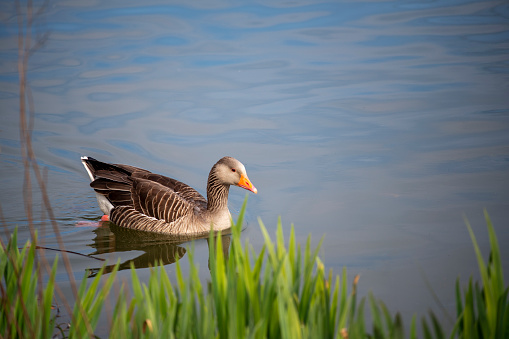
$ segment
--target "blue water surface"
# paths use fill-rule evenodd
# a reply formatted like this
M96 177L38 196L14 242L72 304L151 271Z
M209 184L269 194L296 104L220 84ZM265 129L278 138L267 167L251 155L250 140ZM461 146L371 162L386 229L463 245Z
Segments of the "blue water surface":
M258 250L264 242L256 220L259 216L273 235L277 220L280 215L287 235L293 223L299 242L304 242L310 233L315 246L323 236L320 258L337 273L346 266L350 277L360 273L359 293L365 296L370 289L394 312L401 312L408 329L412 315L434 310L451 329L443 310L454 315L454 281L458 275L464 281L477 272L475 258L463 217L469 218L485 255L490 251L482 209L489 211L498 234L505 270L509 273L509 250L502 244L509 243L509 8L507 1L241 1L148 1L144 2L52 0L35 21L31 30L33 41L47 34L47 40L29 57L28 78L34 101L33 147L40 166L47 169L47 189L65 245L75 251L125 263L134 262L143 280L148 278L147 258L164 255L167 273L174 274L173 258L178 254L185 265L187 244L161 246L133 243L108 228L76 227L101 216L79 156L86 155L105 161L135 165L184 181L204 193L209 168L221 157L230 154L243 162L259 194L249 196L245 236ZM15 5L2 2L0 28L0 202L8 231L18 225L20 242L30 238L23 200L23 165L19 133L18 26ZM32 176L35 224L47 246L58 247L35 182ZM96 268L101 264L90 258L71 256L75 274L79 280L88 268ZM203 279L207 279L207 242L198 240L196 249ZM246 193L242 189L230 189L230 210L237 214ZM68 279L62 267L58 280L65 286ZM26 3L21 3L22 15L26 18ZM128 280L130 274L124 270L119 275ZM436 293L444 309L432 298Z

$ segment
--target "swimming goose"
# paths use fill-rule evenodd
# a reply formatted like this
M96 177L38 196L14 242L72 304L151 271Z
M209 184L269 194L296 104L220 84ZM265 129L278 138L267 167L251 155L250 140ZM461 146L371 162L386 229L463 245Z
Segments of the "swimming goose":
M105 163L90 157L83 156L81 160L92 181L90 185L95 191L100 208L105 215L109 216L110 221L121 227L152 232L177 235L190 234L200 234L209 232L212 223L214 230L222 230L231 227L230 214L227 205L230 184L258 193L248 178L244 165L233 157L223 157L213 166L209 174L207 184L207 200L190 186L171 178L167 177L139 168L127 165Z

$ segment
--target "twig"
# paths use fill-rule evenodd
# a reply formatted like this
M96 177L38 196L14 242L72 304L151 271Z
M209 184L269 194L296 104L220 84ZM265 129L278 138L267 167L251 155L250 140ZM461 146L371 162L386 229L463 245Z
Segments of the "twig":
M53 250L51 251L65 252L69 253L86 257L97 260L102 261L106 261L106 259L100 258L95 257L91 255L83 254L78 252L67 250L65 250L53 248L41 246L36 245L36 249Z
M32 168L41 191L42 199L52 225L58 243L61 250L64 263L69 279L72 291L79 308L80 314L84 321L89 336L93 337L93 332L80 300L74 275L71 266L69 258L65 250L61 235L47 194L46 186L37 163L35 154L32 147L31 134L33 127L34 107L32 94L27 85L27 79L28 59L31 54L43 45L48 36L46 35L33 46L31 46L31 33L34 16L32 12L32 0L28 0L26 18L26 38L23 37L23 19L19 0L16 0L16 7L18 19L18 65L19 79L20 99L19 103L20 107L20 139L25 176L24 178L23 193L25 204L25 209L28 219L29 229L34 243L36 239L33 224L31 183L30 170ZM64 304L67 310L74 320L74 314L64 297ZM26 103L28 100L29 118L28 124L26 117ZM47 270L49 270L49 266L43 255L43 261ZM44 9L42 8L36 12L35 16L39 16ZM43 6L47 6L47 0ZM21 306L25 307L23 301Z
M25 104L26 98L25 94L26 80L26 76L25 72L26 68L26 53L23 53L25 49L23 35L23 21L19 1L17 1L16 6L18 17L18 68L20 84L20 138L24 168L25 178L24 176L23 192L25 203L25 210L28 219L30 232L32 236L32 239L35 239L33 231L32 215L31 210L32 203L31 190L28 189L31 187L30 176L30 170L26 147L26 140L29 138L26 133L26 124L25 115L26 109ZM17 292L20 302L25 320L29 328L29 332L34 335L34 330L28 314L26 308L20 285L21 273L16 270L17 282L18 287ZM27 40L29 35L27 31Z
M7 238L9 237L9 233L5 219L4 214L3 216L3 211L0 203L0 220L1 220L4 231L5 234ZM1 237L0 239L0 244L1 242ZM3 244L2 245L3 247Z

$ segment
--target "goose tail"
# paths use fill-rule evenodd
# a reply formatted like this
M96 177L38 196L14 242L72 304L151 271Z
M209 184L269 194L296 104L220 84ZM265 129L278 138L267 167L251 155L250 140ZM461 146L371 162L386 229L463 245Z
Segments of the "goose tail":
M95 172L95 170L91 163L91 161L95 160L95 159L87 157L88 156L82 156L81 159L82 163L84 166L92 182L95 178L94 174Z
M101 168L102 162L98 161L92 157L82 156L81 160L92 182L97 178L95 172ZM104 195L96 192L96 196L98 203L99 207L104 214L108 216L114 207L110 200Z

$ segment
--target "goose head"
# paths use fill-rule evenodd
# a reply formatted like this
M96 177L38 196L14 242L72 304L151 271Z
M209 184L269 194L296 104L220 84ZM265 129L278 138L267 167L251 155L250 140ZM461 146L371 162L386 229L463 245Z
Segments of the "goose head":
M220 183L227 185L232 185L244 188L256 194L257 194L257 190L254 186L250 181L247 175L246 170L244 166L241 162L236 159L232 157L223 157L215 164L211 171Z

